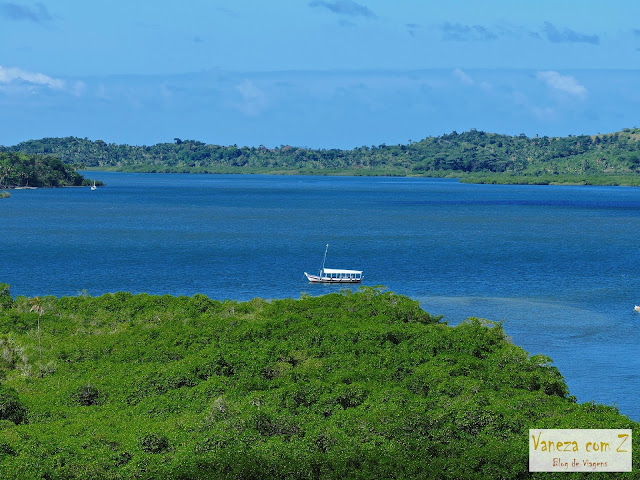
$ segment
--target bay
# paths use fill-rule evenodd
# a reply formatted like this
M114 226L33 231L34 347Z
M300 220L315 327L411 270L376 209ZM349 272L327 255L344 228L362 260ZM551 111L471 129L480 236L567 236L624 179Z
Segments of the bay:
M579 400L615 405L633 420L640 420L640 406L635 399L640 392L640 316L632 310L640 300L638 233L640 229L640 189L621 187L465 185L453 180L415 178L138 174L92 172L86 176L102 180L108 185L92 191L88 188L16 190L9 199L0 200L0 282L10 283L12 296L100 294L119 291L180 295L205 294L214 299L297 298L302 294L318 295L341 290L339 286L308 284L302 272L318 272L326 244L330 244L326 267L364 270L364 286L381 286L418 300L425 310L455 325L472 316L501 322L514 343L532 353L550 356Z

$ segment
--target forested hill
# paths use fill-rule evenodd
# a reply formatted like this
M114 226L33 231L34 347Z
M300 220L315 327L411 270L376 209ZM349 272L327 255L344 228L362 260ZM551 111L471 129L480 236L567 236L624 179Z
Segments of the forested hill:
M202 295L175 297L120 292L101 296L11 298L8 285L0 283L0 479L388 479L522 479L551 477L529 472L528 429L630 429L637 440L640 425L609 406L577 402L551 359L542 355L532 356L509 341L501 325L472 318L453 328L421 309L417 301L379 289L368 288L294 300L217 301ZM569 478L613 478L585 471ZM633 471L640 467L640 449L632 450ZM614 478L638 478L632 473Z
M402 145L385 145L357 147L351 150L329 149L314 149L284 145L276 148L226 146L212 145L193 140L174 139L174 143L163 143L150 146L131 146L71 137L30 140L3 150L57 156L65 162L92 168L126 171L156 172L237 173L291 173L381 175L467 176L493 178L526 177L539 179L564 177L624 176L632 181L640 172L640 129L634 128L615 133L561 137L544 137L510 136L473 130L459 134L455 132L438 137L432 137Z
M11 152L6 153L0 152L0 188L33 187L46 187L77 186L86 185L88 181L76 171L75 167L64 163L59 159L50 155L46 156Z

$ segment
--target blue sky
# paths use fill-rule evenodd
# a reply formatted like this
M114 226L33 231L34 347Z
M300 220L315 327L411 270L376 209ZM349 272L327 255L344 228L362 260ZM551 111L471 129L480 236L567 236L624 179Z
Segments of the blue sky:
M568 0L556 1L451 0L445 3L422 0L195 0L184 2L139 0L92 2L84 0L0 1L0 145L11 145L34 138L72 136L141 145L172 141L176 137L223 145L274 146L287 144L317 148L350 148L363 145L396 144L473 128L495 133L560 136L611 132L640 125L640 2L629 0Z

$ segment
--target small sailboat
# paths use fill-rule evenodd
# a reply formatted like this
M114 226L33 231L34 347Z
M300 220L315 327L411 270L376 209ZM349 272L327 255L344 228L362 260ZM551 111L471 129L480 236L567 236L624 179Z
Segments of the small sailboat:
M333 269L325 268L326 257L329 245L327 243L321 269L318 275L312 275L305 272L303 273L311 283L361 283L363 276L363 272L357 270Z
M94 189L95 191L97 187L96 186L95 180L94 179L93 185L90 187L93 192Z

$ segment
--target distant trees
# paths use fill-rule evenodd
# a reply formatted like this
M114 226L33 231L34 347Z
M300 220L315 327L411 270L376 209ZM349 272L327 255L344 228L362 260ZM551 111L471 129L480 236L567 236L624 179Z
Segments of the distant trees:
M76 170L74 166L62 162L59 158L48 155L40 155L15 152L0 152L0 188L25 187L46 187L69 186L79 186L83 184L84 178Z
M66 164L123 171L152 172L239 173L259 173L288 172L314 174L403 175L450 176L481 173L514 176L536 176L540 174L636 175L639 169L636 159L640 158L640 129L633 128L614 133L594 136L542 137L529 138L525 135L511 136L484 132L475 129L462 133L454 132L437 137L428 137L419 141L412 140L406 145L389 145L365 146L349 150L333 149L313 149L284 145L273 148L212 145L197 141L174 138L174 143L163 143L150 146L137 146L109 144L101 140L92 141L73 137L32 140L4 149L4 152L56 156ZM0 180L16 173L0 168ZM32 185L33 179L23 175L22 180Z

